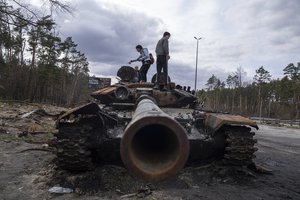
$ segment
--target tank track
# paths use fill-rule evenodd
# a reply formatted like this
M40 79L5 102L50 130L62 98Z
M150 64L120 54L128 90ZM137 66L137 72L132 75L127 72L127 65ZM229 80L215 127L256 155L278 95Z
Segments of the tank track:
M59 168L71 171L82 171L91 170L95 167L92 161L92 157L90 149L89 150L90 144L90 139L92 135L94 128L92 124L85 121L85 122L82 121L70 123L64 123L60 124L58 133L56 136L57 140L56 141L56 146L57 150L56 154L57 156L56 163Z
M254 152L258 149L253 145L258 141L252 137L256 134L253 132L251 132L251 128L243 126L230 126L225 129L226 144L225 151L225 153L223 159L223 163L226 165L243 166L247 166L253 163L253 158L255 158Z

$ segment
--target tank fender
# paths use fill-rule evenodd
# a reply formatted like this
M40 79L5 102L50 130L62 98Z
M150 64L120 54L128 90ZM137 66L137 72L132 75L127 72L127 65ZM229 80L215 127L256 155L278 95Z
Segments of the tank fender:
M83 105L69 110L60 116L56 122L56 127L58 128L61 122L62 123L73 123L79 120L81 116L90 117L94 116L95 117L100 121L97 121L103 125L103 126L112 127L116 126L118 123L118 119L117 121L116 116L111 115L102 110L101 109L96 103L89 103L84 105Z
M81 106L77 107L74 108L69 110L60 116L59 115L58 121L63 120L68 118L72 115L80 115L78 114L86 115L90 114L93 115L97 114L100 109L98 105L95 103L89 103Z
M207 115L206 113L205 124L205 125L214 131L216 131L220 129L223 125L245 125L253 127L257 129L258 131L258 125L257 127L256 121L250 119L239 115L220 114L218 113L208 113Z

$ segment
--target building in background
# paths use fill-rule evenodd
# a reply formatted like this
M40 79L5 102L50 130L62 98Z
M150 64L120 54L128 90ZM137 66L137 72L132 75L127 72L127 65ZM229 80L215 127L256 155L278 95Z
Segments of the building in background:
M100 89L104 87L110 86L111 84L111 78L94 77L93 77L89 77L88 88L93 89Z

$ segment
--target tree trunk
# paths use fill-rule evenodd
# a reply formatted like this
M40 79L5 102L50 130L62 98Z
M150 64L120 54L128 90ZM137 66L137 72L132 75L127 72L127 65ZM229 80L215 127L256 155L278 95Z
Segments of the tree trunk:
M259 115L260 121L261 123L262 113L262 99L260 99L259 110Z
M242 114L242 94L240 90L240 101L239 104L240 102L239 108L240 106L240 114Z

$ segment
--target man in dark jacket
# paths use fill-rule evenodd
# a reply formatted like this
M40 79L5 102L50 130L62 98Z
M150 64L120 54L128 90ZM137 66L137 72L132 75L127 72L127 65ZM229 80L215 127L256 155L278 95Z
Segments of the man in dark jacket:
M158 42L156 46L156 50L157 60L157 70L156 83L158 79L158 78L162 73L162 72L166 75L164 78L164 88L162 89L166 90L167 89L168 77L168 60L170 59L169 52L169 46L168 39L169 39L171 35L169 32L165 32L163 35L163 36ZM158 84L157 82L155 88L159 89L158 88Z
M142 62L142 65L140 69L140 76L141 74L140 81L143 82L147 82L147 73L149 69L151 64L150 61L149 53L147 48L143 48L141 45L137 45L136 48L137 52L141 53L140 54L140 55L137 59L133 60L130 60L129 63L130 65L133 62L139 61Z

